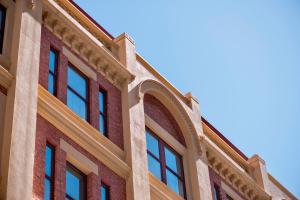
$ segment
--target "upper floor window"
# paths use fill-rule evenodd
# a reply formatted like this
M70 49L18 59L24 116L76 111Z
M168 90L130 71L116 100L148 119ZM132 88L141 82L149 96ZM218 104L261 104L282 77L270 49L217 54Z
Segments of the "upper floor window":
M106 92L104 90L100 90L99 93L99 131L106 136L107 136L107 109Z
M44 190L44 200L52 200L53 198L54 177L54 148L48 144L46 145L45 162L45 171Z
M170 188L174 191L181 196L185 198L186 197L185 190L184 177L182 159L180 155L179 155L163 141L152 133L147 128L146 135L147 148L148 164L148 168L151 173L163 182Z
M88 86L88 82L87 78L70 64L69 63L68 70L67 93L67 103L68 107L69 107L82 118L86 120L88 120L88 92L87 94Z
M49 54L49 65L48 82L48 91L54 95L56 94L56 85L57 73L58 55L57 51L51 48Z
M100 188L101 196L101 200L109 200L109 187L103 183L101 183L101 190Z
M72 165L73 164L67 163L66 180L66 200L85 200L86 198L86 175L84 174Z
M220 190L219 186L215 185L214 184L213 191L213 200L221 200L220 195Z
M5 30L5 26L6 12L6 8L2 5L0 3L0 54L2 54L3 50L4 36Z

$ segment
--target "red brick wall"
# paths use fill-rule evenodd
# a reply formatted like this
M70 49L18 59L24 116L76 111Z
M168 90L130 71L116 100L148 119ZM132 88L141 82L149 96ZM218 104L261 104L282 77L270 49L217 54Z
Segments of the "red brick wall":
M99 73L95 71L95 69L91 67L91 68L97 75L97 81L89 79L89 123L98 130L99 126L99 119L98 112L99 108L98 101L98 92L100 87L107 92L107 103L108 101L107 110L107 118L108 138L114 143L122 149L124 149L123 139L122 114L121 91L113 85ZM66 104L67 94L66 96L67 86L67 76L68 58L62 53L62 49L64 45L62 41L59 39L47 29L44 27L42 28L41 45L40 65L39 78L39 83L46 88L48 84L48 70L49 59L48 59L50 48L51 47L57 50L59 54L58 64L57 79L57 98ZM78 56L78 58L88 66L88 64Z
M175 119L168 109L157 99L149 94L145 94L144 97L144 107L145 113L166 130L176 139L182 144L185 145L185 142L184 137L180 129L180 128Z
M221 181L224 181L225 182L222 177L218 175L215 171L210 168L209 169L210 180L211 184L212 192L214 191L214 185L218 186L220 190L220 196L221 200L227 200L226 193L222 187L221 186ZM241 195L233 188L229 185L228 186L233 190L243 199Z
M100 185L102 181L110 187L110 194L112 200L126 200L126 183L124 179L123 179L113 172L102 163L94 157L57 129L46 120L39 115L37 117L36 143L35 146L35 155L33 191L34 197L36 199L43 199L44 192L44 171L45 153L46 143L51 144L55 149L55 170L54 175L55 179L54 190L54 199L61 200L65 199L65 184L66 162L66 153L59 148L59 143L61 138L67 142L93 162L98 165L99 171L99 176L92 173L87 175L87 196L89 200L100 200Z

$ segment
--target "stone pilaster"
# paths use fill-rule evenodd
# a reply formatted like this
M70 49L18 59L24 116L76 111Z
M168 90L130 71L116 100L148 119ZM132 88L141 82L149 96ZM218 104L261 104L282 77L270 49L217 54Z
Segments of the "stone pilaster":
M2 151L1 169L2 181L1 179L0 199L4 199L17 200L21 199L28 200L32 199L34 157L36 126L37 100L38 76L39 67L41 31L42 1L34 1L34 6L32 6L32 1L15 1L15 6L12 37L13 37L11 51L11 63L9 70L14 78L11 85L8 89L3 140L4 140Z

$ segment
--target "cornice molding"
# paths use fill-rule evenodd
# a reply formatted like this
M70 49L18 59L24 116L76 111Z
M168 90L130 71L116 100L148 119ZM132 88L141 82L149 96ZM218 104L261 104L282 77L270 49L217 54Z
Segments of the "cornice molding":
M206 147L206 153L209 167L210 167L226 181L230 185L242 194L245 199L250 200L271 200L271 196L268 195L253 179L247 172L236 166L233 162L226 158L224 156L221 152L223 150L219 150L212 145L208 138L205 137L203 142Z
M75 142L81 146L120 176L126 179L129 175L131 170L125 161L125 152L120 149L119 147L114 144L108 139L102 135L93 127L85 121L78 116L65 105L40 85L38 87L38 113Z
M10 74L4 67L0 65L0 85L1 85L6 89L8 89L10 86L13 79L13 75Z
M122 88L124 84L130 83L135 78L117 58L107 49L103 43L89 32L89 30L84 27L54 1L52 0L44 0L43 15L43 25L60 39L62 40L65 45L69 47L72 51L76 53L85 61L97 71L102 74L111 82L118 87Z
M184 200L183 198L169 188L162 182L155 177L149 172L148 174L149 178L150 186L151 198L152 196L153 200Z

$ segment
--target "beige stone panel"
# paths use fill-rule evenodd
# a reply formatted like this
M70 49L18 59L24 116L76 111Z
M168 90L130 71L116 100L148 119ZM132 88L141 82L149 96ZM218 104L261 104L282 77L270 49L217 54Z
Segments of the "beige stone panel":
M5 110L6 104L6 95L4 95L4 94L0 92L0 160L1 162L1 157L3 139L4 123ZM0 183L1 181L1 173L0 175ZM0 172L1 170L1 165L0 167Z
M231 190L231 186L230 188L226 183L222 181L221 183L221 187L226 193L227 194L235 200L243 200L232 188Z
M1 171L2 177L0 194L2 199L17 200L22 199L27 200L32 199L33 169L36 125L37 97L38 76L40 52L41 21L42 9L41 1L36 1L34 9L30 8L29 1L16 1L15 6L12 40L10 73L15 77L8 91L5 118L5 122L3 139L4 141L2 150Z

